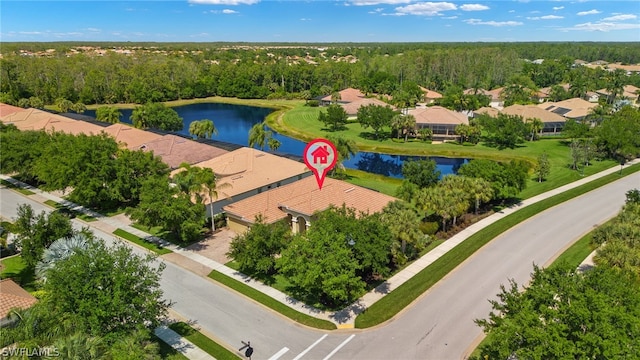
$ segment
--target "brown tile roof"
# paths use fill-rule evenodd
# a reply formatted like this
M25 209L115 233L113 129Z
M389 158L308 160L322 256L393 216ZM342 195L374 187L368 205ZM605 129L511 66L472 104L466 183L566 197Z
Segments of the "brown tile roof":
M455 125L462 124L468 124L468 117L461 113L455 112L440 106L434 106L430 107L411 109L408 113L414 116L417 124L451 124Z
M255 220L256 215L261 214L267 223L271 223L286 218L288 214L283 210L288 210L310 216L316 212L325 210L332 205L337 206L344 204L357 210L371 213L380 212L388 203L397 200L390 196L342 181L330 178L326 178L321 191L319 190L315 178L312 176L262 193L226 206L223 209L230 215L251 223Z
M156 156L160 156L165 163L172 169L178 168L183 163L193 164L205 161L227 153L229 151L201 143L174 135L165 135L157 139L142 144L137 148L147 151L152 151Z
M0 104L0 117L3 117L10 114L21 111L25 111L25 109L7 104L1 103Z
M4 319L9 314L10 310L14 308L27 309L37 302L36 298L23 289L11 279L0 280L0 319Z
M346 103L355 101L365 97L365 93L364 95L360 90L352 88L346 88L346 89L339 91L340 97L340 102ZM321 100L327 101L331 101L332 100L332 96L331 94L326 96Z
M361 98L355 101L341 105L345 111L348 115L356 115L360 107L370 105L372 104L382 106L390 106L390 105L380 100L373 98Z
M88 134L99 134L103 128L97 125L82 121L68 118L60 115L54 114L41 110L30 108L22 111L12 113L0 118L1 122L14 124L18 129L23 131L28 130L34 130L59 131L76 135L81 133Z
M103 132L114 137L118 143L124 143L128 149L133 150L139 149L142 144L159 139L163 136L154 133L135 128L125 124L119 123L103 128Z
M573 98L557 102L550 102L539 104L538 103L537 107L559 114L567 118L582 118L589 114L591 109L599 105L596 103L592 103L580 98Z
M503 91L504 91L504 87L500 87L489 91L485 94L491 96L492 101L494 101L501 100L501 96Z
M443 97L442 94L439 93L428 89L423 87L420 87L420 88L424 93L425 100L426 99L438 99Z
M625 85L623 88L623 96L632 99L637 99L639 95L638 93L637 93L640 88L637 87L633 85Z
M515 104L505 108L500 112L510 115L514 115L521 116L525 120L530 119L537 118L544 122L564 122L566 119L562 116L558 114L548 111L535 105L523 105Z
M226 196L231 197L303 174L309 171L304 163L299 162L251 148L244 147L233 151L226 153L209 160L194 164L194 166L211 168L218 178L218 187L221 188L226 184L232 185L221 191ZM179 169L173 171L172 175L183 170Z
M48 131L56 131L63 132L75 135L81 134L92 135L99 135L104 128L98 125L93 124L83 121L70 119L60 116L61 118L51 119L45 124L44 129Z

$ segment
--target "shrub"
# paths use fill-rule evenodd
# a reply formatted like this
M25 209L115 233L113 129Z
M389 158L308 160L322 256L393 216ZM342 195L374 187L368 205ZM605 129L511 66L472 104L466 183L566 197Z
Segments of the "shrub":
M321 103L317 100L308 100L306 104L306 106L313 107L318 107L320 104Z
M428 235L434 235L439 229L439 223L437 222L422 222L419 226L419 228L423 234Z

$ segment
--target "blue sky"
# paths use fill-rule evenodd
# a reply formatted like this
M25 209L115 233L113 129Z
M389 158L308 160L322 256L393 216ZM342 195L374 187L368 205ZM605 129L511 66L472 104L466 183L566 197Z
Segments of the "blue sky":
M1 0L0 5L0 41L144 41L173 42L241 41L252 42L386 42L567 41L640 41L640 1L545 0L458 1L368 0L290 0L286 1L266 0L192 0L170 1L13 1Z

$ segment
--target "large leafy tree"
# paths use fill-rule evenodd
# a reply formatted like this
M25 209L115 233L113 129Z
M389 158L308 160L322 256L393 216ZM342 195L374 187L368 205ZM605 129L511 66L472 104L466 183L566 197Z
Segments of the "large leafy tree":
M113 198L117 201L119 207L136 206L140 199L141 190L143 181L149 177L165 175L169 173L169 167L157 156L150 152L140 150L132 151L125 149L119 149L115 159L114 180L108 185Z
M608 119L604 120L595 130L595 139L596 143L609 158L618 159L618 160L634 158L640 154L640 110L634 108L629 106L625 106Z
M319 121L323 123L332 131L336 131L342 129L346 123L348 117L346 112L341 106L336 104L332 104L326 108L326 112L320 112L318 118Z
M2 161L0 161L0 170L3 174L18 173L21 175L22 179L28 182L35 182L38 178L38 172L35 167L44 150L52 140L50 134L42 131L19 131L11 125L0 131L0 150ZM13 127L14 130L9 130Z
M527 135L529 133L522 117L515 115L509 115L501 113L494 118L483 114L479 119L481 124L486 131L486 140L489 145L494 146L500 149L509 148L513 149L520 143L524 142L524 139Z
M276 271L276 259L291 240L291 230L287 224L283 222L278 222L266 225L262 217L258 217L247 233L235 237L230 244L230 249L228 255L232 257L239 265L241 271L252 274L273 275Z
M91 240L85 250L77 250L65 260L57 262L55 266L47 272L47 281L43 290L55 295L45 299L44 303L52 312L60 314L68 313L73 314L82 319L81 328L91 335L112 338L141 329L154 329L165 316L169 304L162 297L159 281L165 265L157 262L151 255L141 256L134 254L130 247L120 243L110 247L100 240Z
M159 226L168 231L176 238L184 242L189 242L198 238L201 234L204 221L205 208L202 203L192 203L191 199L191 195L181 192L176 186L170 186L168 176L155 176L145 179L142 183L140 198L140 202L136 208L127 208L127 214L134 220L144 225L152 227Z
M516 197L519 192L525 189L528 176L529 164L519 161L512 161L508 163L501 163L489 160L480 159L476 159L462 165L457 174L475 178L481 178L491 183L495 199L503 200Z
M640 202L636 201L640 198L640 193L636 190L627 193L627 202L623 209L618 216L611 221L595 230L593 236L592 241L598 248L596 255L594 259L597 265L604 265L632 271L640 277Z
M183 129L183 120L176 111L162 103L148 103L134 109L130 118L136 128L147 129L156 129L166 131L179 131Z
M581 274L574 268L560 266L547 269L535 267L530 284L522 291L514 281L502 286L497 300L491 300L493 310L487 319L475 320L493 340L480 349L481 358L502 359L512 358L525 359L615 359L634 358L640 350L640 289L637 276L607 267L598 267Z
M421 188L429 187L435 185L438 181L440 177L440 172L437 168L435 160L425 159L423 160L409 160L404 162L402 168L402 174L405 179Z
M550 173L551 167L550 162L546 153L542 153L538 158L537 163L535 170L536 175L538 179L538 182L542 182Z
M15 243L21 250L21 257L30 268L35 268L35 266L41 259L43 252L55 241L60 238L73 236L74 232L69 218L61 213L57 212L35 214L32 207L27 204L20 204L17 209L17 217L14 223L13 232L17 234Z
M395 113L395 111L389 106L384 106L372 104L360 107L358 110L357 117L358 122L365 128L371 127L374 131L374 135L376 139L379 139L381 130L385 127L389 127L391 124L391 120Z

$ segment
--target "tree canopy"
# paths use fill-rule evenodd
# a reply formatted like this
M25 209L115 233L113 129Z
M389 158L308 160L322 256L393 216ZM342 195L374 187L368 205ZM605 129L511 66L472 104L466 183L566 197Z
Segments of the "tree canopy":
M167 131L178 131L183 129L183 120L174 109L168 107L162 103L155 103L151 102L135 108L130 117L135 127L143 129L155 129Z

